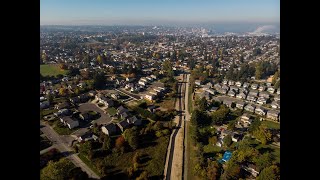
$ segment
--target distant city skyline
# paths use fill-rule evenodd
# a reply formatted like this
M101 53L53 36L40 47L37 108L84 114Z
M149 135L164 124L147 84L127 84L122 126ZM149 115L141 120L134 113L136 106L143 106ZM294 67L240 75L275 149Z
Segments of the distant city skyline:
M213 23L280 23L280 0L203 0L199 1L195 0L163 0L161 1L155 0L81 0L40 0L40 24L43 25L161 25L165 25Z

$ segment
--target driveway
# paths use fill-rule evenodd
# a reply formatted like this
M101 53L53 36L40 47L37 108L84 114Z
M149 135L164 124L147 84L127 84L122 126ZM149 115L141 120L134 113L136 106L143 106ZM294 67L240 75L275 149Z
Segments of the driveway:
M107 124L110 123L112 119L109 115L110 114L107 114L95 104L91 103L83 103L85 104L80 104L78 109L81 113L87 111L94 111L99 112L101 116L97 119L93 121L97 123L97 125L103 124Z

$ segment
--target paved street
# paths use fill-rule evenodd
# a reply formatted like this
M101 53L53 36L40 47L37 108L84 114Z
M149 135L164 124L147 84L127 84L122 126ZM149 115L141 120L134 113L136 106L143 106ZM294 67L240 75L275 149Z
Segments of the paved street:
M42 125L41 131L42 131L58 150L66 156L69 160L75 164L75 166L79 167L91 177L96 179L100 179L100 177L96 174L85 164L82 161L76 154L73 154L73 152L72 148L67 145L66 144L65 140L64 140L53 130L51 126L44 122L40 121L40 125Z
M108 124L112 120L110 116L107 114L95 104L91 103L83 103L85 104L80 104L78 110L81 112L90 111L88 110L99 112L101 116L101 117L93 121L95 122L98 124L96 125L104 124Z

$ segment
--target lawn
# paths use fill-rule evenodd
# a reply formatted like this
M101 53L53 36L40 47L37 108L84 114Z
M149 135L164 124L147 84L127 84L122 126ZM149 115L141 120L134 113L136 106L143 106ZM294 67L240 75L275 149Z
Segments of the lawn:
M266 125L268 128L275 129L280 129L280 124L275 122L264 120L266 121L262 121L262 124Z
M64 75L69 71L61 69L58 65L50 65L44 64L46 65L40 65L40 72L42 75L43 76L58 76L56 75L60 74Z
M117 110L113 107L109 108L108 107L107 111L110 115L111 116L115 115L117 112Z
M74 132L78 129L77 127L72 129L70 129L66 126L64 126L60 121L56 121L55 120L53 129L60 135L69 135Z
M166 109L171 109L175 108L174 102L175 102L174 98L164 98L166 99L162 100L162 102L155 105L158 105L163 108Z
M54 113L58 111L57 109L45 109L43 110L42 111L42 115L45 116L46 116L50 114Z
M83 154L79 153L78 156L87 166L99 176L101 177L101 175L94 165L93 165L91 161L86 158Z

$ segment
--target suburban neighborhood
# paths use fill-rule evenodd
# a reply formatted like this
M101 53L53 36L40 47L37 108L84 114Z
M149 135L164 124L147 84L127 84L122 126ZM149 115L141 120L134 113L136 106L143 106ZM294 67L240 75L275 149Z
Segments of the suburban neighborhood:
M42 26L40 34L40 172L43 179L47 179L60 164L70 169L70 174L65 175L64 179L261 179L270 174L278 177L280 172L280 40L278 35L226 34L215 34L205 28L150 26L117 27L109 26L101 27L95 26L81 27L77 30L72 27Z

